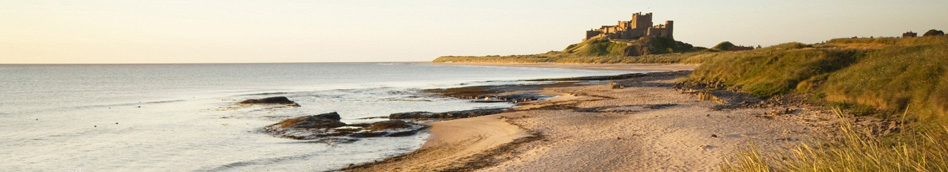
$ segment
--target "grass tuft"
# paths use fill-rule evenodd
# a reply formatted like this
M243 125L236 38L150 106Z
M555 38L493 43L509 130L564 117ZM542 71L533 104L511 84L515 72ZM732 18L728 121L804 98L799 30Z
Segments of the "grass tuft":
M759 172L774 171L848 171L852 172L871 171L948 171L948 144L943 143L948 137L948 127L944 126L918 129L913 131L904 131L888 139L884 139L873 135L869 131L857 129L851 117L843 117L844 121L839 125L840 137L836 138L825 138L829 141L823 145L802 144L791 149L773 154L767 154L758 148L752 147L739 153L733 160L727 160L721 166L721 170L738 172L749 171ZM838 108L835 112L839 115L844 115Z

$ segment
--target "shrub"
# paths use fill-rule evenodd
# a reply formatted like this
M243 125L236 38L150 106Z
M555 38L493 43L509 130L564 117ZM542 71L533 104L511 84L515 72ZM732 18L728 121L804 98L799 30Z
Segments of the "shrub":
M922 35L926 37L929 36L943 36L946 34L943 31L939 30L932 29L928 31Z
M711 48L713 49L722 51L726 51L732 47L736 46L732 43L728 41L725 41L718 44Z

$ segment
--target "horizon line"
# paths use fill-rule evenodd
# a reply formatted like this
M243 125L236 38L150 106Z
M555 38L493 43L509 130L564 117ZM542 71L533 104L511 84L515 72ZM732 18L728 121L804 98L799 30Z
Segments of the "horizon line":
M360 62L188 62L178 63L170 62L148 63L0 63L0 65L162 65L185 64L297 64L320 63L427 63L432 61L362 61Z

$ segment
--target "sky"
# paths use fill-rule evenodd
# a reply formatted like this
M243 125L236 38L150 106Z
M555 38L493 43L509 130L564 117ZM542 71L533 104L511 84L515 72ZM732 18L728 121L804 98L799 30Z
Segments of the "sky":
M615 0L567 1L563 0L529 1L498 0L460 1L432 0L406 1L382 0L166 0L157 1L113 0L54 1L50 0L3 0L0 4L0 64L147 63L262 63L285 62L368 62L429 61L444 55L496 55L531 54L562 50L567 45L580 42L587 30L605 25L614 25L620 20L629 20L635 12L652 12L655 25L671 19L675 21L674 38L698 46L710 47L722 41L729 41L740 45L765 46L788 42L816 43L840 37L898 36L907 31L922 33L930 29L948 30L948 0L846 0L834 1L800 0L790 1L728 0L722 1L660 0L620 1Z

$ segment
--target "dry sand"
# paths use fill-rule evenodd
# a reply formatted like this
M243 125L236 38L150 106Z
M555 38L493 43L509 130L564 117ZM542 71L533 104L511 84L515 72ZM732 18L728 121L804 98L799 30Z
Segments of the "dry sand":
M744 108L713 110L718 103L710 101L698 101L696 96L672 88L672 79L685 75L646 77L617 81L626 88L613 90L607 85L583 85L567 87L553 87L542 89L541 93L562 95L556 98L520 106L517 111L479 117L431 123L433 136L419 151L348 170L357 171L600 171L715 171L726 158L749 146L754 145L765 150L784 149L789 145L812 140L812 136L826 134L837 119L827 111L814 107L789 107ZM775 111L784 111L789 108L794 112L786 115L768 115Z

